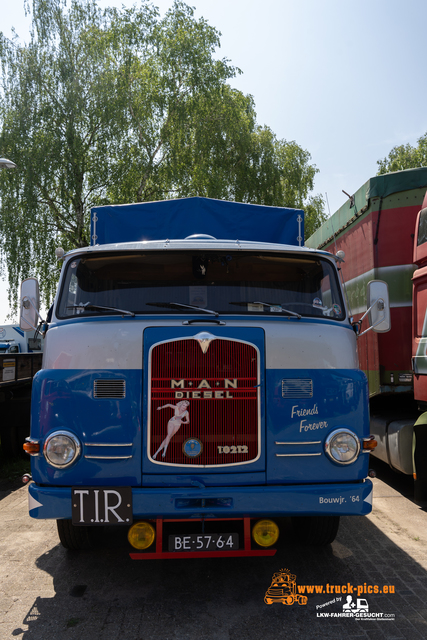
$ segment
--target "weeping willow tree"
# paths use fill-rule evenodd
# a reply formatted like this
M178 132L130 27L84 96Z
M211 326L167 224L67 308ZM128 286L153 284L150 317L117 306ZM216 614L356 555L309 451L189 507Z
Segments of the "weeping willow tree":
M21 45L16 37L12 42L0 35L0 58L2 66L2 83L0 101L0 148L16 161L17 171L0 173L2 253L6 263L11 290L15 295L20 279L36 274L40 280L42 295L45 301L52 297L57 278L54 249L61 244L67 249L89 244L88 231L88 214L90 207L101 199L111 177L111 149L118 132L114 112L116 80L105 57L104 44L109 28L108 17L93 4L73 2L69 11L65 12L59 1L37 1L33 3L32 28L29 45ZM147 23L151 19L147 9Z
M15 160L18 169L0 172L0 210L1 264L7 268L12 304L16 302L18 286L23 277L38 276L42 297L47 304L52 298L58 275L53 249L60 245L66 250L89 245L89 208L101 204L143 201L196 195L280 206L312 207L314 224L321 213L321 198L311 205L309 196L317 169L310 162L310 155L294 142L279 141L269 128L257 125L253 99L232 88L229 81L240 71L215 55L220 45L220 33L203 19L195 20L193 9L178 0L164 17L145 0L137 7L101 10L93 0L71 0L68 6L60 0L32 0L32 27L28 44L22 44L16 36L11 42L0 33L1 84L0 89L0 154Z

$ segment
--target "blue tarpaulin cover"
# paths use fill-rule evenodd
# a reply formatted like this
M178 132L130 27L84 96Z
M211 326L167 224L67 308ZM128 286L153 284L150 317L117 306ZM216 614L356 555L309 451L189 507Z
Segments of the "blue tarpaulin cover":
M289 208L239 203L200 197L120 205L109 205L92 208L91 217L91 245L169 239L183 239L194 234L208 234L218 239L247 240L295 245L302 244L304 235L303 220L303 211ZM299 224L298 215L302 218Z

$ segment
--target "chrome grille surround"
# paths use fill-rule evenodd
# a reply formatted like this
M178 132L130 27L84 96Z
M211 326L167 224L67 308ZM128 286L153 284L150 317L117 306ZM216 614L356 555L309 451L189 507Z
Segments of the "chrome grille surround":
M211 335L209 347L203 351L201 340L206 341L208 335L204 332L193 336L163 341L152 345L149 352L148 373L148 397L147 448L149 460L157 465L190 468L212 468L236 466L255 462L261 456L261 422L260 355L258 347L254 343ZM188 401L189 423L183 421L169 442L165 461L161 451L155 459L155 453L167 432L167 425L173 416L171 412L180 400ZM203 442L203 451L192 458L183 454L181 441L187 441L190 436ZM233 438L233 444L221 439L221 437ZM248 447L248 455L242 454L242 447ZM163 347L164 351L159 359L157 350ZM247 358L239 358L236 353L245 353ZM160 361L164 369L159 368ZM168 408L167 412L159 411Z

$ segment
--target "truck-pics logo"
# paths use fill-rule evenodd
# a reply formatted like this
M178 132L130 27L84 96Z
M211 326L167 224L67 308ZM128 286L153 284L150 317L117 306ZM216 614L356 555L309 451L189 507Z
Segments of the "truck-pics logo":
M265 594L264 600L266 604L270 605L276 602L280 602L286 605L292 605L296 602L300 605L306 605L308 601L308 596L297 594L296 579L296 575L290 573L289 569L282 569L273 575L272 582Z
M291 573L289 569L282 569L273 575L272 581L264 596L264 602L269 605L277 602L287 605L297 604L306 606L308 602L308 595L332 594L336 597L325 602L316 604L316 617L329 618L347 618L389 620L395 619L395 613L371 612L367 598L359 596L367 594L395 594L395 585L372 585L368 584L354 585L348 583L344 585L301 585L296 583L296 575ZM338 605L339 611L327 610L334 605Z

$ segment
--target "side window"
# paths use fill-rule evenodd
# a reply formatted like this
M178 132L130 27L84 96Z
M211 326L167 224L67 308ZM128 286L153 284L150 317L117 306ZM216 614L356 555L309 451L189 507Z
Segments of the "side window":
M420 217L418 233L417 244L419 246L427 242L427 208L426 208L421 211Z

